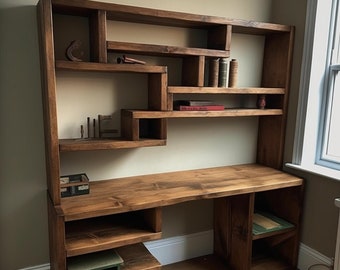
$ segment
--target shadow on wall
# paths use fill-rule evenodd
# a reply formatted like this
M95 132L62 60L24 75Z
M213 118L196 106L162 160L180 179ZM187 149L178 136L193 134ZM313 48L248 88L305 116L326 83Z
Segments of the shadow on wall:
M40 78L40 73L36 6L29 6L10 8L3 8L4 2L0 6L0 107L1 125L0 140L1 144L0 159L0 206L0 269L6 269L11 270L49 262L48 251L48 241L44 149L42 104Z

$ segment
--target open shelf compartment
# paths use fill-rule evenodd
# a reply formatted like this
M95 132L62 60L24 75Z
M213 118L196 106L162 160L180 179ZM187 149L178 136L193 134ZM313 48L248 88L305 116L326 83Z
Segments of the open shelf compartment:
M68 257L94 252L136 243L158 239L161 237L161 208L155 208L153 209L143 210L112 215L65 222L66 246L66 253Z

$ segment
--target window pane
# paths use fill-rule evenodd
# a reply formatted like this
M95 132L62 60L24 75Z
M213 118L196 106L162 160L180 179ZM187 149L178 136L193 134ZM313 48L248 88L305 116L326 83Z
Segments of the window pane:
M335 76L333 92L331 103L329 118L329 128L327 148L326 154L330 157L328 158L333 158L338 159L339 162L340 160L340 79L339 72L335 71L336 75Z

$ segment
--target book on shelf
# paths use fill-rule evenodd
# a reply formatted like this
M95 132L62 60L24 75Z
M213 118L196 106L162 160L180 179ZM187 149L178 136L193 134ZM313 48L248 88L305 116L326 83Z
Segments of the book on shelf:
M223 110L225 109L224 105L214 103L213 101L207 100L178 100L174 101L174 108L175 110L186 111L218 111Z
M174 106L175 110L184 111L221 111L225 109L224 105L212 105L196 106L192 106L181 105L177 106Z
M174 102L174 106L182 106L180 105L187 106L204 106L213 105L217 104L210 100L175 100Z
M285 220L266 212L257 211L254 213L253 220L253 235L259 235L265 233L271 232L294 227L294 225Z
M68 261L68 270L93 270L112 269L119 270L121 266L124 262L122 258L120 257L118 253L113 250L108 250L104 251L71 257Z

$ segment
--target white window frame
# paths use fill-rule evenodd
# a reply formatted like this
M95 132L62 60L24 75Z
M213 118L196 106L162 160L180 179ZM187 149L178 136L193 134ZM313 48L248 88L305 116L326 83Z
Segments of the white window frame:
M332 118L332 114L339 109L333 107L333 98L340 93L335 93L336 89L334 86L337 79L337 85L339 88L339 76L336 76L340 70L339 59L339 28L339 23L338 10L339 0L334 0L332 8L332 15L331 22L330 39L328 43L328 55L326 65L327 67L325 73L325 87L322 105L322 114L319 137L317 157L316 162L321 165L339 170L340 168L340 157L335 155L328 151L329 147L330 139L334 139L332 134L331 138L331 130Z
M325 71L330 62L329 45L333 38L333 33L329 31L332 20L334 20L334 0L307 0L307 11L302 66L300 82L299 101L296 126L295 130L294 149L292 162L285 165L335 179L340 181L340 171L334 162L330 162L328 158L325 154L323 140L328 134L324 132L326 125L327 113L324 109L327 102L327 91L329 84L329 77Z

